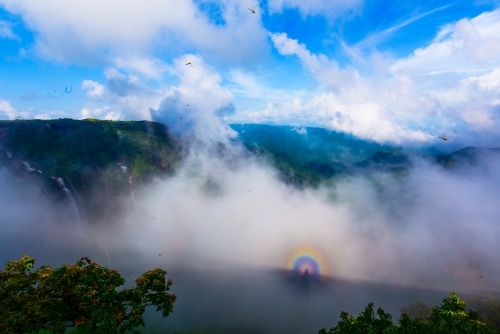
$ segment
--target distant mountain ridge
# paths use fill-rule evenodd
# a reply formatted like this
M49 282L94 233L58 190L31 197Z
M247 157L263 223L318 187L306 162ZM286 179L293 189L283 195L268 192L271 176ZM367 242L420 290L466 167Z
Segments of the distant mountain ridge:
M230 127L238 133L238 140L248 146L254 146L282 152L288 155L299 163L304 164L311 162L318 164L326 164L334 161L340 163L349 164L361 161L368 158L377 152L390 147L372 141L360 139L352 135L340 132L331 131L326 129L309 127L275 126L255 124L232 124Z
M88 219L102 218L116 210L122 202L117 200L121 197L130 196L129 205L133 205L133 193L153 177L173 175L183 160L182 145L171 136L167 127L160 123L143 121L113 121L60 119L56 120L30 120L0 121L0 167L19 180L24 180L37 188L41 196L52 198L61 201L68 201ZM283 182L300 187L316 187L325 182L329 182L348 177L373 173L384 173L403 174L412 168L415 156L450 169L476 165L481 155L489 154L500 155L500 149L474 148L465 148L447 155L419 155L400 148L387 147L323 129L310 128L298 129L291 127L274 127L265 125L231 125L239 134L237 140L244 144L249 152L272 166Z

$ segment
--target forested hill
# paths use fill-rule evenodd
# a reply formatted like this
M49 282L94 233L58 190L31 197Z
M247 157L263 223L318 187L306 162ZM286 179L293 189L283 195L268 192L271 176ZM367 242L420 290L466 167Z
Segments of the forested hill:
M80 209L87 219L106 218L107 214L113 215L123 202L118 199L125 194L130 197L132 190L138 189L152 177L172 175L182 162L181 145L170 135L166 126L160 123L144 121L116 121L59 119L55 120L28 120L0 121L0 167L22 185L35 186L42 197L62 201ZM297 129L290 127L273 127L265 125L232 125L239 135L237 140L244 144L252 154L267 161L269 165L276 169L284 182L301 187L316 187L320 184L350 177L382 172L403 175L413 167L414 159L417 155L398 148L383 146L346 135L320 129L309 128ZM449 169L475 165L481 155L490 154L500 155L500 149L466 148L447 155L428 155L419 157Z
M155 175L172 173L180 160L179 147L169 134L167 128L159 123L144 121L104 121L93 119L80 120L66 119L56 120L30 120L0 121L0 166L6 168L10 175L23 184L34 185L44 198L60 199L66 201L71 193L81 194L73 199L71 204L81 207L87 218L103 218L106 214L110 214L119 206L118 195L130 192L132 186L136 187Z

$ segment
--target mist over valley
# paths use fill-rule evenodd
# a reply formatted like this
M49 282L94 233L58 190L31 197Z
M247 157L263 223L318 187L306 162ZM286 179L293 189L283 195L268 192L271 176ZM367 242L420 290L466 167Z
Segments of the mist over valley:
M396 315L402 307L420 300L436 306L450 289L467 296L499 293L498 250L498 190L500 154L498 149L468 148L446 154L436 155L393 147L382 147L354 138L336 141L328 139L346 135L306 127L300 134L292 127L234 126L238 135L224 143L207 143L193 137L177 138L160 123L61 119L61 120L1 121L1 199L1 262L16 258L23 252L36 257L37 263L57 266L87 256L101 264L122 271L129 283L142 271L155 267L165 268L174 281L172 291L179 297L172 316L161 321L153 317L150 324L173 330L207 326L215 330L245 332L310 332L320 328L333 326L341 310L357 313L370 301ZM316 257L317 267L293 268L294 258L305 255ZM270 139L282 144L273 146Z

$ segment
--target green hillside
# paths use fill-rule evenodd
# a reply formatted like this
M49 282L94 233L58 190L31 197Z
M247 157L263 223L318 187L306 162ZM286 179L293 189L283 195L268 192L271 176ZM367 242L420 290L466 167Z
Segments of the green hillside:
M41 193L59 199L66 200L66 196L56 178L61 178L66 187L77 194L81 194L78 205L85 208L87 215L102 216L117 206L119 196L130 191L131 186L138 187L152 177L156 175L173 173L180 158L178 145L170 136L166 127L159 123L143 121L131 122L105 121L90 119L82 120L60 119L58 120L30 120L0 121L0 148L0 166L6 167L15 177L28 177L34 179Z

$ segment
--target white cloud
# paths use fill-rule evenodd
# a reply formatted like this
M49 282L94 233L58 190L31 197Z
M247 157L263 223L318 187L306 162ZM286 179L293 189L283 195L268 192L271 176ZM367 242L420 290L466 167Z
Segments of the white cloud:
M103 108L94 108L90 109L86 108L83 108L80 113L80 119L95 118L109 120L117 120L121 117L118 113L110 111L108 106Z
M18 111L7 101L2 99L0 99L0 115L2 119L8 118L6 119L12 120L19 116L20 115Z
M19 1L11 0L0 1L8 11L21 15L29 28L35 32L36 49L41 55L61 61L87 63L92 62L109 63L108 55L121 61L123 57L141 58L148 57L156 50L173 50L181 53L184 48L196 48L210 56L229 61L250 61L265 50L268 45L265 31L260 20L260 14L250 15L247 6L257 7L257 2L253 0L246 4L230 1L218 1L225 24L219 25L212 23L205 13L201 12L193 1L185 0L160 0L146 3L134 0L128 1L111 0L107 1L94 0L70 2L62 0L54 0L47 2L40 2L36 0ZM140 68L150 74L151 64L136 62L128 65Z
M201 57L188 54L175 60L171 72L179 77L179 86L173 86L166 92L159 108L152 108L152 118L168 125L176 135L187 134L196 136L206 141L225 141L228 137L233 135L233 131L221 121L221 117L233 112L233 95L227 87L221 86L222 77L205 63ZM188 62L192 63L186 66Z
M271 13L280 12L284 9L289 8L295 8L299 10L301 14L305 16L310 15L325 15L329 17L338 17L347 13L345 12L358 12L362 7L364 3L364 0L331 0L327 1L321 0L311 0L307 1L297 0L269 0L268 5Z
M337 62L321 54L313 54L302 44L283 33L271 34L271 38L280 55L296 55L305 67L318 82L327 86L326 91L307 101L291 99L284 103L274 103L261 110L246 111L233 117L241 121L266 122L296 125L324 126L337 131L344 131L366 139L400 144L424 142L435 139L437 131L453 132L453 139L472 145L495 145L500 136L494 131L500 124L500 10L484 13L472 19L465 19L444 27L429 46L415 50L409 57L395 60L378 53L363 60L365 66L376 68L375 74L364 76L351 66L342 69Z
M31 107L25 108L24 110L20 111L11 105L10 102L2 99L0 99L0 119L4 119L13 120L17 118L22 119L46 119L63 118L71 116L67 111L55 110L44 111L36 110Z
M101 97L104 93L105 91L105 87L97 82L96 81L88 80L84 80L81 85L82 90L87 90L87 93L90 97L95 98Z
M161 60L142 57L142 58L119 57L114 59L113 63L119 68L127 71L132 73L136 73L148 79L159 79L168 68Z
M12 30L12 24L9 22L2 20L0 20L0 38L15 39L19 39L19 35L18 37Z
M433 103L427 98L409 93L414 89L412 82L403 77L396 78L392 82L380 81L362 78L356 70L352 68L344 70L335 62L322 55L311 54L304 45L282 33L270 35L280 54L287 55L296 55L302 62L304 66L319 82L328 85L330 92L325 92L304 103L298 100L283 104L279 109L267 108L263 113L268 117L272 114L277 121L286 122L282 116L310 124L307 125L323 126L333 130L351 133L362 138L383 142L400 143L404 141L423 141L430 140L431 136L418 129L413 129L407 125L413 118L412 112L423 106L428 111L433 107ZM421 99L420 103L414 99Z
M356 47L359 48L371 46L374 46L386 40L396 32L400 29L414 22L434 13L448 8L454 4L448 4L450 5L441 6L425 12L416 14L405 20L401 22L399 22L388 28L370 35L366 38L356 44Z
M401 59L394 63L392 67L392 72L404 71L408 72L410 71L422 74L436 74L449 72L458 73L465 73L477 70L484 71L485 67L490 70L496 67L500 67L500 9L495 11L483 13L476 17L471 19L463 19L455 23L447 25L440 30L432 43L426 47L417 49L407 58Z

